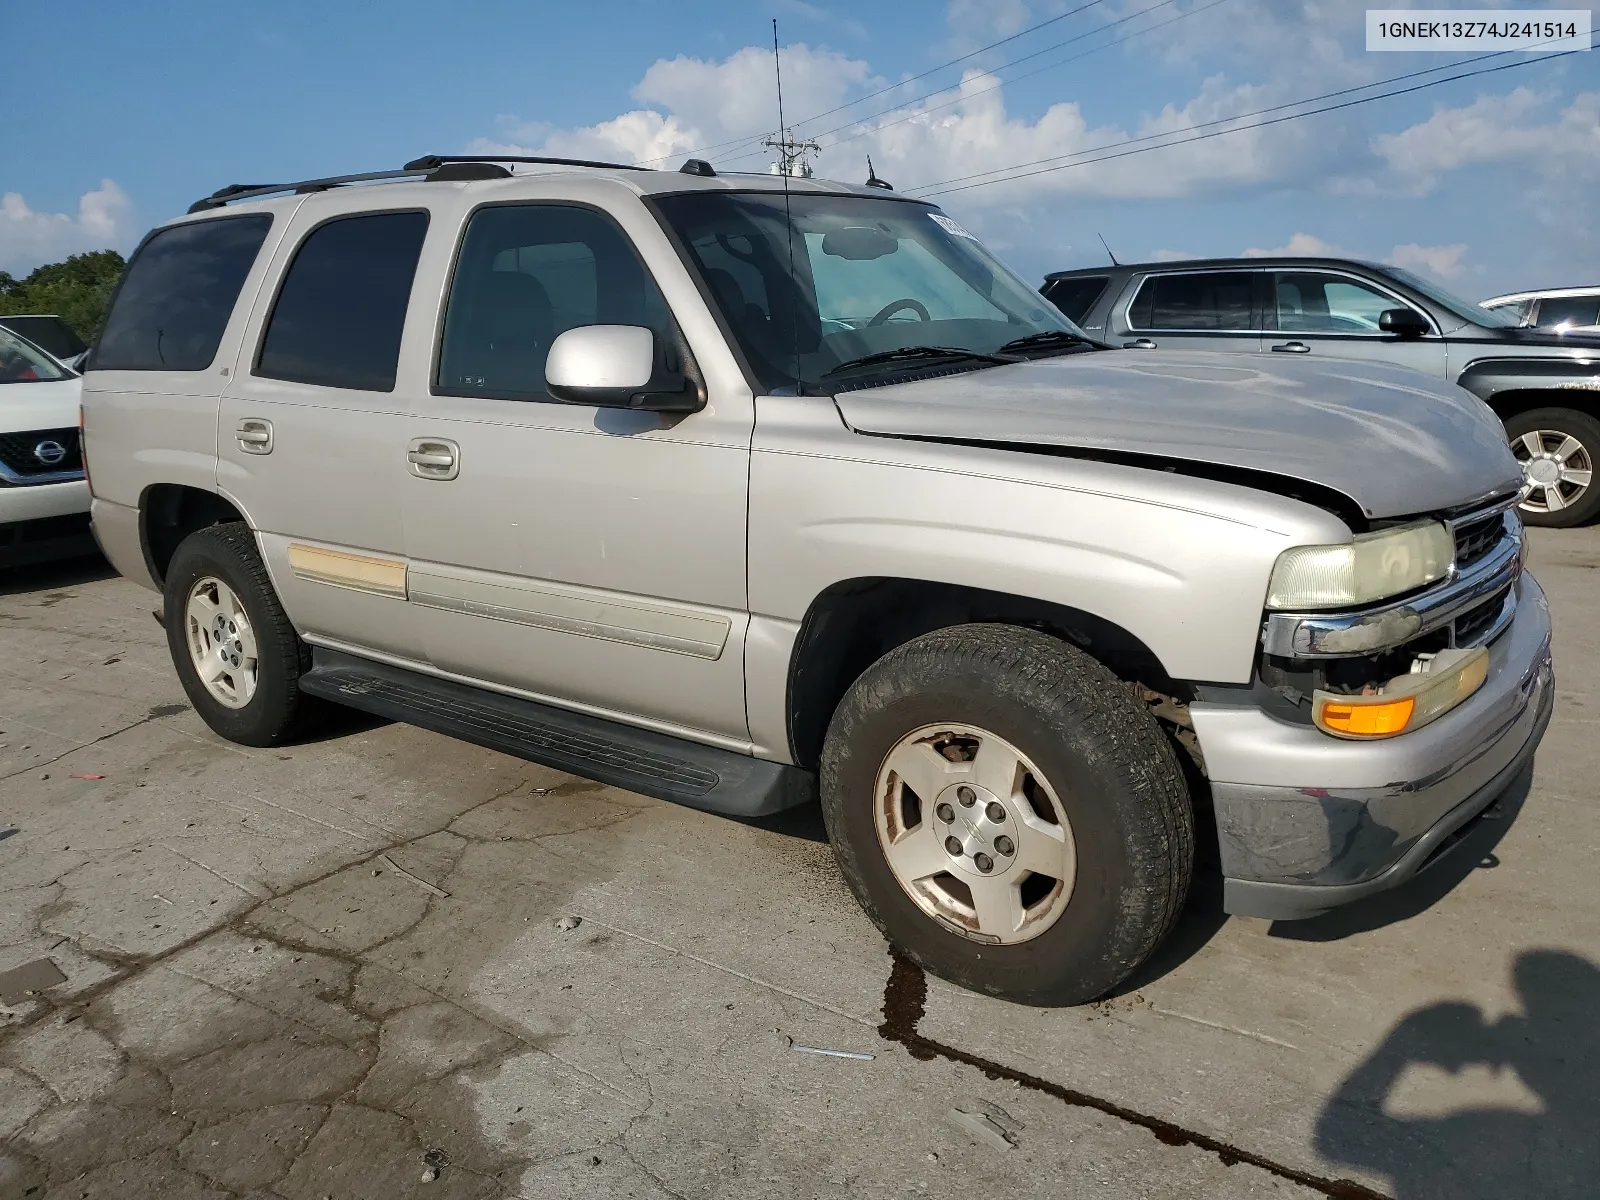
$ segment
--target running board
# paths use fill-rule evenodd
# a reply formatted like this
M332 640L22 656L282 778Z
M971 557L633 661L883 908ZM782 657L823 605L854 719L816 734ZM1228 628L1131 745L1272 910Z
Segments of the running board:
M706 811L740 817L765 816L802 804L816 796L816 778L806 771L580 713L316 647L311 670L300 678L300 688L309 694L396 721L415 725L610 785Z

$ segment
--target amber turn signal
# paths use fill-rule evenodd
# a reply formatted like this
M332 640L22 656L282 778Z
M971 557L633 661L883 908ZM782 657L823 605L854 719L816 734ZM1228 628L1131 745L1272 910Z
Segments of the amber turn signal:
M1480 647L1468 650L1445 650L1417 663L1421 669L1389 681L1372 695L1342 695L1319 690L1313 696L1313 719L1318 728L1339 738L1372 739L1391 737L1423 726L1462 703L1486 681L1488 669L1488 648Z

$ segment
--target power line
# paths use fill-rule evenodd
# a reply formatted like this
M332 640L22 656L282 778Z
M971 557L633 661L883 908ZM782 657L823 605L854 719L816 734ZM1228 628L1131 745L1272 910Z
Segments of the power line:
M1445 70L1449 70L1504 56L1513 51L1501 51L1473 57L1373 82L1210 121L1191 126L1188 130L1168 130L1067 153L915 186L919 188L942 188L948 185L1077 157L1101 151L1175 136L1180 133L1205 129L1293 108L1396 83Z
M1024 37L1041 29L1106 2L1106 0L1088 0L1077 7L1044 20L990 44L937 65L917 74L797 122L796 126L808 124L889 92ZM687 151L687 156L694 156L728 147L754 142L764 134L732 139L728 141ZM678 156L665 155L655 158L639 161L639 165L663 161Z
M828 149L856 139L915 119L928 113L936 112L1041 73L1061 67L1145 35L1229 1L1212 0L1207 4L1182 12L1166 20L1071 56L974 91L963 93L943 103L919 109L895 120L878 125L838 139L823 148ZM1133 15L1137 17L1166 5L1158 4Z
M822 148L827 149L952 105L1046 71L1058 68L1219 5L1228 0L1212 0L1208 4L1183 12L1168 20L1134 32L1078 54L969 93L964 93L947 102L918 109L896 120L870 127L838 139ZM1160 0L1148 7L1100 27L1051 45L995 68L994 74L1092 37L1161 8L1168 7L1178 0ZM947 90L942 88L924 94L904 103L814 135L818 139L851 128L859 123L905 110ZM724 162L736 162L752 156L752 151L724 158Z
M1411 93L1459 80L1516 68L1568 56L1579 51L1565 51L1466 72L1391 91L1255 123L1178 139L1156 145L1146 145L1120 152L987 180L950 187L924 193L925 197L949 194L1126 157L1282 123ZM1131 139L1125 142L1111 144L1099 149L1109 149L1130 144L1141 139Z

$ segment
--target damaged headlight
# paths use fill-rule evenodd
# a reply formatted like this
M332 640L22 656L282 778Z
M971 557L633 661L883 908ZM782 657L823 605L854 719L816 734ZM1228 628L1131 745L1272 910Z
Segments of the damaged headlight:
M1449 529L1437 521L1422 521L1356 537L1350 544L1296 547L1284 552L1276 561L1269 584L1266 607L1272 610L1318 610L1356 607L1422 587L1448 575L1453 564L1454 544Z

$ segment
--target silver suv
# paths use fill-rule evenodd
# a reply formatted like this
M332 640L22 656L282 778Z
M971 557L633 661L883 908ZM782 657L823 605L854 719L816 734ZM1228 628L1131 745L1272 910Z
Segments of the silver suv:
M297 735L328 701L408 721L649 795L749 818L819 798L841 869L864 908L901 952L956 983L1029 1003L1081 1003L1118 985L1162 942L1182 908L1198 851L1219 859L1231 912L1299 918L1396 886L1447 851L1532 759L1553 703L1548 614L1539 586L1523 569L1518 467L1487 407L1454 385L1379 365L1109 349L1083 335L943 211L876 186L574 164L425 158L387 176L225 189L149 235L133 258L91 360L83 394L99 541L122 574L161 592L173 661L198 712L224 738L266 746Z

